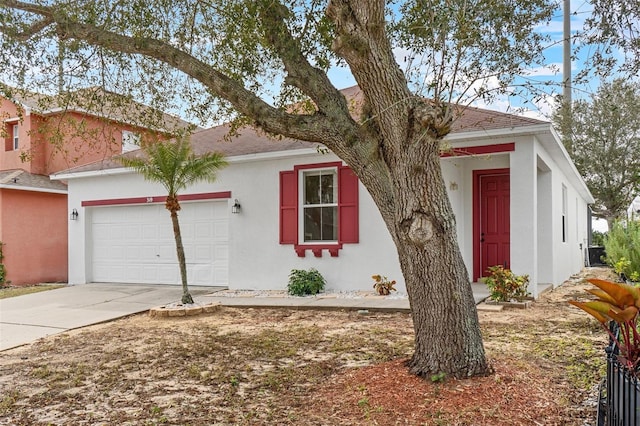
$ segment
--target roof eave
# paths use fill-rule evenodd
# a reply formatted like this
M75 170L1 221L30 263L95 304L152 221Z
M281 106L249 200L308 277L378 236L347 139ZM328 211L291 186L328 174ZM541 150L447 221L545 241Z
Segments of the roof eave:
M27 191L34 192L38 192L58 194L64 194L64 195L68 194L68 190L59 190L50 188L46 188L26 186L20 186L4 184L0 184L0 189L7 189Z
M509 137L529 135L542 133L550 128L551 124L547 123L540 124L537 124L526 126L503 128L464 132L453 132L447 135L444 139L451 142L470 140L476 140L491 137Z
M246 154L226 157L227 163L243 163L267 160L276 160L304 156L318 154L317 148L304 148L295 150L283 151L277 151L264 153ZM92 177L124 174L131 173L135 173L133 170L123 167L75 172L65 172L54 174L49 177L53 180L67 180Z

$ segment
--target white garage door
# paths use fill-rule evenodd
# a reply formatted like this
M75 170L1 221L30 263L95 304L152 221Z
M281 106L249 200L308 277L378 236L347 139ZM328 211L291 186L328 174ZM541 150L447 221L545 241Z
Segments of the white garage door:
M181 284L174 238L170 215L163 204L143 205L96 207L91 209L91 246L93 274L93 282ZM187 265L188 284L192 285L228 286L228 210L226 201L198 202L181 203L182 210L178 212Z

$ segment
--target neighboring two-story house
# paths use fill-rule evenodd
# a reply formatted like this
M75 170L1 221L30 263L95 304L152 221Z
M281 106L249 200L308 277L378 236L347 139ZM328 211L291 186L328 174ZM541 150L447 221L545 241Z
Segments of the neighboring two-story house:
M68 221L78 219L78 212L67 210L67 185L63 182L50 180L48 175L73 167L98 161L128 150L137 149L140 145L171 134L174 130L186 128L189 124L172 116L159 113L146 106L127 101L125 97L96 88L90 88L68 94L49 97L37 94L15 93L8 97L0 97L0 140L4 140L4 149L0 149L0 238L5 276L0 276L0 282L10 282L15 285L45 282L66 282L68 274ZM164 127L152 132L142 119L155 117Z

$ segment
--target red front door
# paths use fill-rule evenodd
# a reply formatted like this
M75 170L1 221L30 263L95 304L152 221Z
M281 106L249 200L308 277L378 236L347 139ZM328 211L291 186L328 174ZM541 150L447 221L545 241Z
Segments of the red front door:
M480 208L479 235L475 235L479 240L480 276L487 276L487 267L499 265L510 269L510 184L509 174L479 174Z

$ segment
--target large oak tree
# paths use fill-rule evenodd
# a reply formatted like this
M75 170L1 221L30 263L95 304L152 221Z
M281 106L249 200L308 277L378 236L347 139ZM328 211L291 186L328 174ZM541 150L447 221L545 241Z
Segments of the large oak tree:
M0 59L16 71L15 79L21 87L36 81L42 88L50 71L62 71L65 88L80 82L103 85L120 92L135 93L153 106L168 107L177 100L188 105L187 113L208 120L215 111L232 111L240 122L258 126L269 133L324 144L352 168L373 198L396 245L409 296L415 328L415 352L408 367L417 375L443 373L460 378L489 373L467 270L458 247L455 220L441 174L440 153L443 138L449 133L459 105L504 92L515 76L522 74L526 67L540 60L543 37L533 31L535 26L549 20L555 6L547 0L329 0L130 0L38 0L31 2L0 0ZM350 105L327 75L333 65L348 68L364 95L360 115L354 119ZM284 106L304 99L309 107L296 112Z

